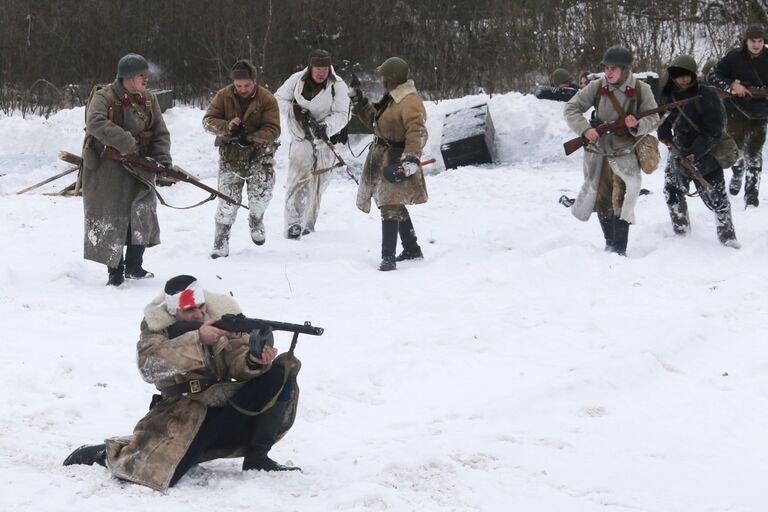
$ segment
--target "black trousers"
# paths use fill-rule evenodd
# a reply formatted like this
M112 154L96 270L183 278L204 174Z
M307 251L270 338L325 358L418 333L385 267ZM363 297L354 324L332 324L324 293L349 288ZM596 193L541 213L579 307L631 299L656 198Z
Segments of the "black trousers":
M245 447L247 453L251 451L266 454L269 450L282 436L290 425L286 426L282 420L293 396L297 388L296 375L289 377L275 404L271 408L256 416L249 416L239 412L229 404L223 407L209 407L204 422L178 465L169 485L174 486L185 473L200 460L204 453L213 450L233 451L238 448ZM261 410L276 394L282 384L286 369L280 365L273 365L269 371L245 384L231 399L239 408L251 411Z

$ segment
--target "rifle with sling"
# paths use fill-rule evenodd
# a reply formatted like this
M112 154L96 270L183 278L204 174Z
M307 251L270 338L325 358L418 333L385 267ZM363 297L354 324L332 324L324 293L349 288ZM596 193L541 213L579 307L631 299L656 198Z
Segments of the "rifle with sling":
M680 148L672 141L670 140L664 143L668 146L671 153L677 157L685 169L688 170L700 185L705 192L709 192L711 186L692 162L682 155Z
M193 185L211 194L211 199L218 197L233 205L239 206L248 209L248 206L238 203L237 201L213 188L206 185L190 174L177 166L170 167L166 167L149 158L143 158L131 155L123 155L116 149L110 146L106 146L104 151L100 157L110 160L139 165L159 175L164 175Z
M640 119L652 115L683 106L689 103L700 100L701 95L681 100L663 105L653 109L638 113L633 116L637 119ZM563 145L566 155L569 155L581 148L586 146L591 142L583 135L567 141ZM609 132L626 127L625 117L614 122L601 124L593 128L602 136Z
M302 119L306 124L309 129L310 133L314 135L322 141L332 152L337 161L336 163L329 167L320 169L316 169L312 171L312 175L319 175L340 167L345 167L348 176L358 185L358 181L350 171L345 161L336 150L334 144L331 142L326 130L320 124L307 110L300 108L303 115ZM297 107L296 102L293 107ZM302 121L297 118L297 120Z

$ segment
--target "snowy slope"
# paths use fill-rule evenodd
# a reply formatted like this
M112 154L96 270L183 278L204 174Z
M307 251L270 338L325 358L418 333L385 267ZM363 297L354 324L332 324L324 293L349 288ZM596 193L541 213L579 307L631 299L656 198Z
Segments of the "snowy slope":
M378 273L380 224L377 214L365 215L354 208L355 185L340 171L327 192L316 233L297 242L281 238L288 140L277 153L278 187L266 216L267 242L262 248L251 244L243 214L234 227L230 258L211 261L214 203L187 212L160 208L163 245L147 251L146 265L158 278L107 289L105 268L82 259L82 200L42 195L70 183L69 177L19 197L14 192L67 168L55 155L62 148L77 153L82 139L83 109L61 112L49 119L0 118L0 237L4 242L0 270L0 313L3 319L4 412L0 420L0 510L37 511L165 510L398 511L764 511L765 426L768 421L768 364L763 334L767 307L768 206L744 212L741 197L733 198L736 230L744 249L726 249L717 244L713 218L697 198L690 200L693 234L687 239L673 238L663 198L661 170L643 181L653 195L641 197L626 259L605 253L597 220L581 223L556 201L563 192L573 197L581 182L581 156L563 157L561 143L571 136L561 118L562 105L512 93L489 99L502 164L441 172L439 163L428 178L430 203L410 209L427 259L400 265L395 273ZM231 291L251 316L323 326L326 335L299 339L302 396L296 425L271 455L303 466L303 474L240 473L240 460L215 461L195 470L166 495L112 479L102 467L61 467L72 448L129 432L146 410L153 391L135 369L135 346L143 306L160 291L165 280L181 272L195 275L212 291ZM215 186L216 154L197 109L178 107L167 113L176 163ZM428 104L430 139L425 157L438 156L443 114L488 100L485 96ZM191 204L205 195L184 184L161 190L172 204ZM288 349L288 334L277 334L280 349Z

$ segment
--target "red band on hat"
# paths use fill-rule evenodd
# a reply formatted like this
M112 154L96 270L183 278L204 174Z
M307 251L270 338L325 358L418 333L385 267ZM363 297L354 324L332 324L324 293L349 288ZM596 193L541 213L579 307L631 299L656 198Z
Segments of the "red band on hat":
M180 294L179 301L179 309L183 310L189 308L193 308L199 306L195 302L195 294L193 289L188 289L183 290Z

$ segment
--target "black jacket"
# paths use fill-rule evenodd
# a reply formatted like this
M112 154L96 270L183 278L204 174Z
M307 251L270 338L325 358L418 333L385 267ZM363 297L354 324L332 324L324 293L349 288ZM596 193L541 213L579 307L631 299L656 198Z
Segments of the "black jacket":
M714 65L707 76L707 82L711 85L724 91L729 91L731 83L738 79L743 86L750 87L768 87L768 49L764 49L758 56L753 58L745 48L734 48ZM746 117L754 119L768 119L768 98L743 98L732 96L724 101L728 114L735 117Z
M541 85L536 88L534 95L539 99L545 99L565 102L571 99L579 90L575 84L570 84L570 86L566 87L545 86Z
M720 169L719 163L709 153L721 139L725 126L725 113L719 97L712 87L700 84L696 81L686 91L680 91L671 80L662 89L660 104L664 104L700 95L703 97L698 101L686 104L681 108L685 115L681 115L680 109L673 109L670 114L658 129L659 140L672 139L685 157L693 152L703 175Z

